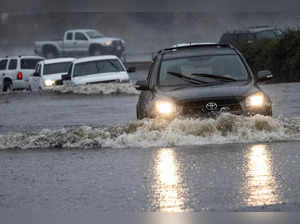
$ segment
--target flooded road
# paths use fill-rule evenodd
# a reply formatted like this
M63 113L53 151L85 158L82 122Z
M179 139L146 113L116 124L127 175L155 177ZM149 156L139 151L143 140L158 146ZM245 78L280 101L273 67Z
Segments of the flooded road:
M298 185L300 184L300 152L299 148L300 120L300 108L297 97L300 87L299 83L262 86L271 97L274 105L274 118L262 117L244 118L225 114L217 119L176 120L171 123L158 123L154 121L135 121L135 106L139 96L126 92L114 94L94 93L88 90L89 94L49 92L45 93L30 93L26 92L0 95L0 208L13 211L24 211L28 209L37 209L57 211L74 211L88 209L96 209L100 211L164 211L168 212L189 211L283 211L300 210L300 193Z
M242 211L299 210L300 195L298 186L300 181L300 159L299 142L295 143L247 144L215 145L211 146L191 147L153 148L144 149L138 148L124 149L59 151L52 150L38 151L1 151L0 164L1 187L0 208L13 211L42 209L54 211L71 211L95 209L102 211L164 211L169 212L192 211Z

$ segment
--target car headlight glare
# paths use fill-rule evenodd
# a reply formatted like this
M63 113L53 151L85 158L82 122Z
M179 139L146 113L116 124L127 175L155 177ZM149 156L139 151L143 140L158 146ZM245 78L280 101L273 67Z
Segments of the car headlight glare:
M54 85L55 85L55 81L53 80L45 80L44 83L46 87L50 87Z
M108 46L112 45L113 41L111 40L108 41L104 44Z
M170 115L176 112L176 105L174 103L166 101L157 101L155 105L155 109L159 114L166 115Z
M265 99L263 94L262 93L259 93L252 95L248 97L247 96L246 102L246 106L249 107L262 107L265 103Z

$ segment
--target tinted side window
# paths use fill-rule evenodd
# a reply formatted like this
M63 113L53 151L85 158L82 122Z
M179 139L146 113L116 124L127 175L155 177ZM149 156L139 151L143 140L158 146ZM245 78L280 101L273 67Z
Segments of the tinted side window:
M71 33L67 33L66 39L69 40L73 40L73 33L69 32Z
M83 33L75 33L75 40L87 41L87 39Z
M42 60L43 59L22 59L21 62L21 69L27 69L34 70L38 62Z
M9 64L9 68L7 69L12 70L18 69L17 68L17 59L13 59L11 60L10 60Z
M276 38L276 34L272 31L271 30L269 31L263 31L256 34L258 40L259 39L269 39Z
M7 61L9 60L5 59L4 60L0 60L0 70L5 70L7 65Z

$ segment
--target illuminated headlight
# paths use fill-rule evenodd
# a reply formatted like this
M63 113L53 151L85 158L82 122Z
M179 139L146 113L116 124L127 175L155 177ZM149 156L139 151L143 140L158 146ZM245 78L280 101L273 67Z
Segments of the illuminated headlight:
M50 87L54 85L55 85L55 81L53 80L45 80L44 83L46 87Z
M171 115L176 113L176 105L174 103L167 101L157 101L155 104L155 111L161 115Z
M249 107L255 108L256 107L261 107L265 105L265 98L263 94L261 93L257 93L252 95L251 95L247 97L246 102L246 106Z
M113 41L111 40L108 41L104 44L107 46L108 46L112 45Z

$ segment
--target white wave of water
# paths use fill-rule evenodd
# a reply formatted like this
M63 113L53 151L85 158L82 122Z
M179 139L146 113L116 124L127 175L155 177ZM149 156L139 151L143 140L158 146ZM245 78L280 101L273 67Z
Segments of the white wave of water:
M70 85L56 86L52 89L48 91L53 91L57 93L64 94L74 94L93 95L95 94L100 95L119 95L123 94L132 95L136 95L140 93L135 89L135 85L134 82L129 82L127 83L105 83L101 84L81 85Z
M5 135L0 135L0 149L18 148L20 149L43 148L100 148L104 147L119 148L138 147L142 148L153 147L165 147L189 145L205 145L210 144L272 142L275 141L296 140L300 139L300 119L279 120L274 118L257 115L253 117L242 117L229 114L224 114L215 119L176 119L172 121L160 120L149 120L135 121L123 126L119 126L99 128L94 128L85 126L67 129L51 130L43 130L37 133L21 133Z

